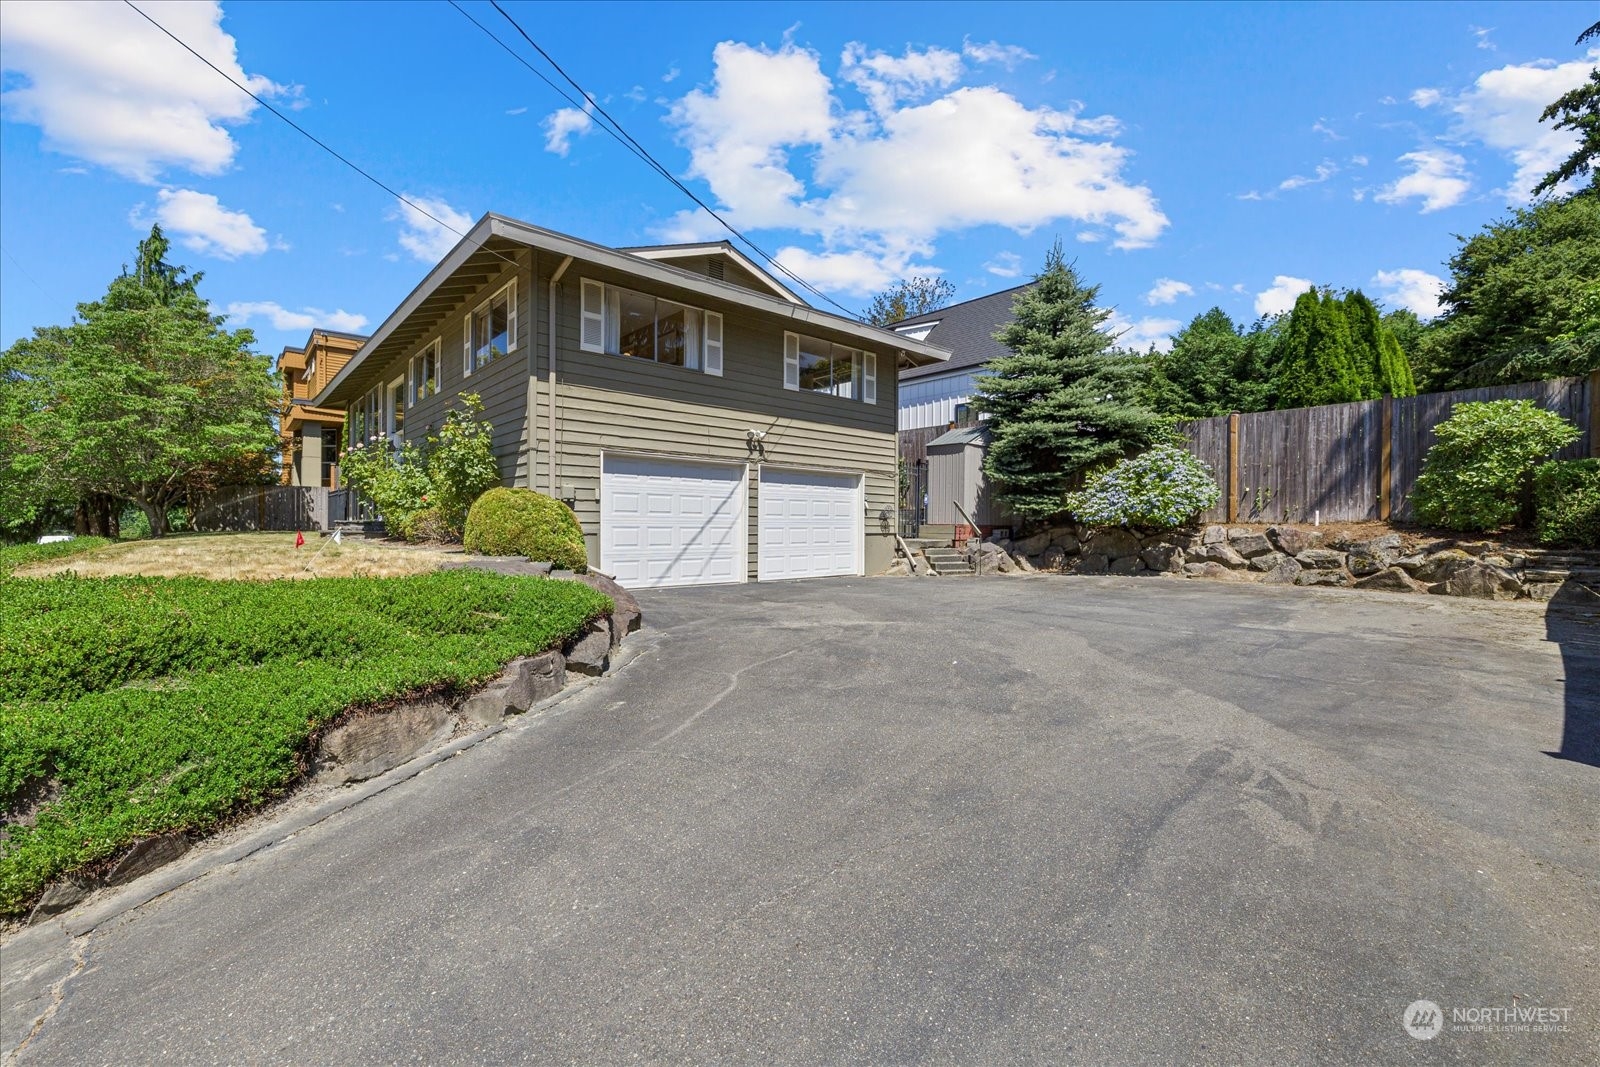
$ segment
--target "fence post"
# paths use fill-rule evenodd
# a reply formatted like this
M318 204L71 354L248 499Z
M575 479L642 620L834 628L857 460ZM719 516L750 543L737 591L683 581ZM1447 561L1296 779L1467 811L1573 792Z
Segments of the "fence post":
M1238 447L1240 414L1236 412L1229 415L1228 430L1228 497L1226 511L1226 522L1232 525L1237 519L1239 492L1239 451Z
M1600 458L1600 368L1591 372L1589 376L1587 395L1589 421L1590 449L1590 457Z
M1378 517L1380 521L1388 521L1391 513L1392 430L1393 426L1393 397L1386 396L1381 399L1380 418L1380 449L1378 471Z

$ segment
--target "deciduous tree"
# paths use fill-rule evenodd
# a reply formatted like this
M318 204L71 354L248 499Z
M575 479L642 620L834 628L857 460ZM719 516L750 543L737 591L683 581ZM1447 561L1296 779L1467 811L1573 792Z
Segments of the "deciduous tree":
M898 280L890 288L874 297L862 319L871 325L884 326L934 311L946 306L955 294L955 286L947 280L933 276L914 276Z

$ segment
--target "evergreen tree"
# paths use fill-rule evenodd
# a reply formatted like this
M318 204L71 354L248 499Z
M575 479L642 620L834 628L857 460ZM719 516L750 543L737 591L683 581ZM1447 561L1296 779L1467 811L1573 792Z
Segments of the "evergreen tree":
M1149 375L1144 391L1144 400L1160 414L1181 418L1206 418L1230 413L1269 410L1273 403L1273 366L1276 353L1276 335L1260 320L1246 334L1217 306L1191 320L1174 338L1171 351L1149 356Z
M1137 399L1144 374L1142 359L1113 351L1113 340L1102 329L1110 313L1095 306L1099 287L1083 285L1073 266L1064 261L1059 243L1048 254L1043 272L1013 300L1013 320L994 337L1015 354L992 361L978 381L973 405L990 418L991 440L984 462L985 474L995 482L997 494L1022 516L1041 517L1061 511L1064 497L1089 469L1117 460L1160 437L1162 419Z
M1313 290L1301 294L1297 299L1285 328L1284 345L1276 379L1279 407L1305 407L1367 399L1372 389L1370 360L1364 363L1356 355L1350 329L1341 301L1330 292Z
M1358 360L1369 361L1372 390L1364 399L1383 397L1403 397L1415 395L1416 391L1409 363L1394 333L1385 326L1375 305L1358 289L1346 294L1342 303L1344 313L1350 326Z

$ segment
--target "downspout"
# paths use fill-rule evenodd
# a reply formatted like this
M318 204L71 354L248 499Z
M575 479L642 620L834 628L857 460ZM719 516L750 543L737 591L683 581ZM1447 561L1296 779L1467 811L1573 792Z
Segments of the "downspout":
M538 252L535 248L531 253L531 279L528 287L529 303L529 328L523 333L527 340L527 386L526 407L529 438L524 453L528 481L525 487L530 490L537 490L537 465L538 459L537 436L538 417L537 374L537 298Z
M549 454L549 496L559 500L557 478L558 455L557 440L556 358L556 317L558 284L574 258L568 255L563 260L550 280L547 307L548 345L547 383L548 389Z

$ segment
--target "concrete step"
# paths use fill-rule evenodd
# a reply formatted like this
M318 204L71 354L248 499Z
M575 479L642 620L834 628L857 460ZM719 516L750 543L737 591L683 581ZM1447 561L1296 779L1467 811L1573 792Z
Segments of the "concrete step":
M972 570L964 553L948 547L944 548L930 548L924 551L926 558L941 575L970 574Z

